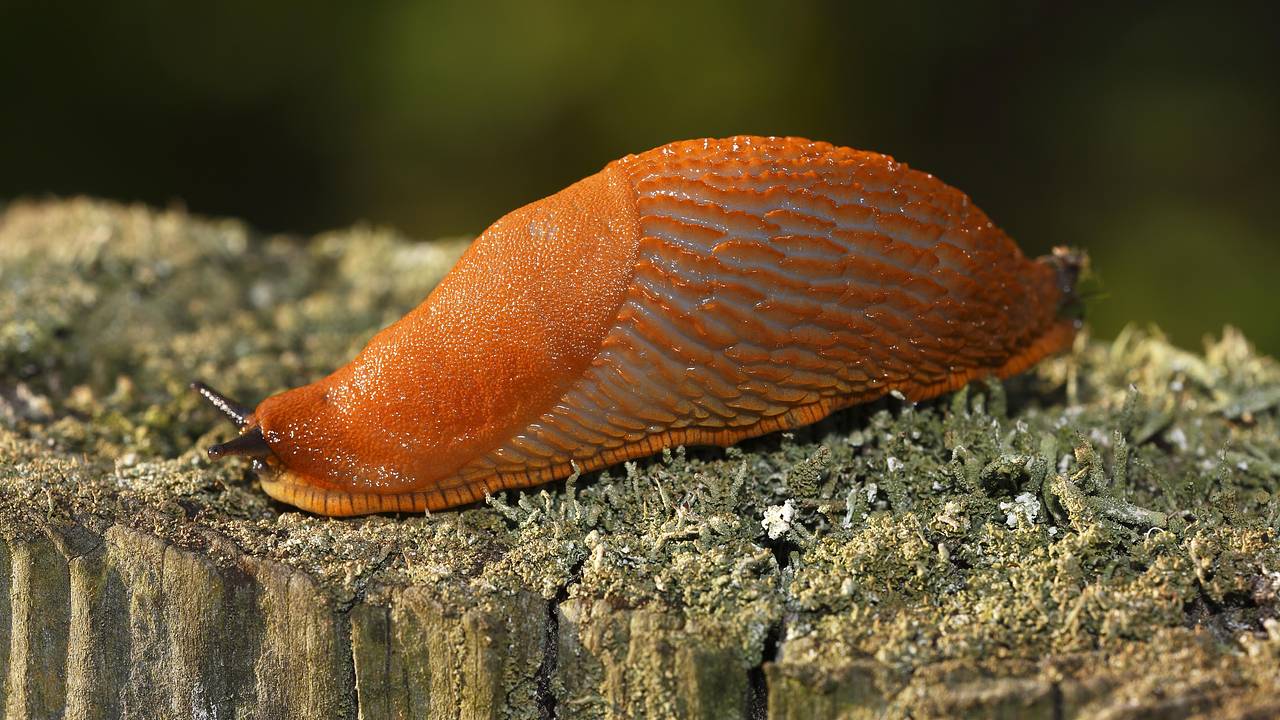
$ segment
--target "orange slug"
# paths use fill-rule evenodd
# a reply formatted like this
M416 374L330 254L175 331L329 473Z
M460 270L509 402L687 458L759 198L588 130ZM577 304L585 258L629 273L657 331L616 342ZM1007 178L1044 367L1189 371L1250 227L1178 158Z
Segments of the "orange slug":
M744 137L677 142L618 160L560 192L509 213L490 226L419 306L375 336L354 360L319 381L269 397L250 411L198 382L192 385L241 426L241 436L209 449L210 456L251 455L269 496L312 512L334 515L433 510L471 503L492 492L541 484L680 445L723 445L820 420L835 411L898 391L914 402L951 391L978 377L1012 375L1070 344L1080 322L1069 315L1081 258L1064 250L1033 262L960 191L887 156L799 138Z

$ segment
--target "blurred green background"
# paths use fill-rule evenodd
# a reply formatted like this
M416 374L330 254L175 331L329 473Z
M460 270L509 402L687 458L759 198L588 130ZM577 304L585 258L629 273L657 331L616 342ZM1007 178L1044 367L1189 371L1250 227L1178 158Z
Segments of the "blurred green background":
M1275 4L1172 2L1142 8L1080 3L816 3L384 2L59 3L0 0L0 198L84 193L244 218L261 230L309 233L366 220L424 238L477 233L506 211L551 193L619 156L677 139L744 133L801 135L890 154L962 188L1033 255L1063 243L1089 249L1107 294L1091 308L1094 328L1106 337L1130 321L1157 322L1186 347L1228 322L1242 327L1264 350L1280 355L1280 236L1274 224L1280 192L1280 31Z

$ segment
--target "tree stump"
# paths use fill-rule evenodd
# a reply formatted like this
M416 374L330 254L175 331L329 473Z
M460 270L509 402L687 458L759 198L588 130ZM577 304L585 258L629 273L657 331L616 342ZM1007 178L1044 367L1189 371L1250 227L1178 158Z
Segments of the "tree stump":
M307 239L256 236L239 223L83 200L12 204L0 219L0 692L7 718L185 717L522 718L1192 717L1258 717L1280 714L1280 427L1280 369L1230 330L1199 354L1176 349L1154 331L1129 331L1110 344L1081 339L1075 351L1007 384L983 383L919 407L891 400L728 450L688 449L445 513L338 520L306 515L266 499L240 461L210 464L201 449L233 434L185 388L197 376L248 402L320 376L350 358L376 330L416 305L456 258L466 241L416 243L383 230L357 228Z

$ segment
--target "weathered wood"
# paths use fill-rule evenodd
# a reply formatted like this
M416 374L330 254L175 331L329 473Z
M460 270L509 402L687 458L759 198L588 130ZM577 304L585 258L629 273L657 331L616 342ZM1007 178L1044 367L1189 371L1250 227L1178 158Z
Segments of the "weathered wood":
M67 717L89 720L121 717L123 712L121 692L130 677L129 637L129 591L115 566L108 561L109 551L105 544L70 561L71 615L67 664Z
M845 664L779 661L765 665L770 689L768 715L771 720L805 720L809 718L842 718L848 720L858 720L882 717L886 706L886 700L876 681L877 667L873 661L854 661ZM781 651L785 658L785 645Z
M8 543L0 539L0 669L5 669L0 675L0 707L7 709L8 687L8 673L11 644L11 632L13 617L11 604L12 584L12 566Z
M520 593L487 610L459 610L447 608L431 589L412 587L395 594L390 608L360 604L351 610L352 647L361 718L430 718L467 720L496 717L541 718L536 675L544 654L546 601L531 593Z
M564 700L557 708L561 717L648 717L735 718L748 716L750 697L748 674L755 663L743 662L735 647L743 641L733 629L686 622L677 611L613 608L608 601L573 598L559 604L558 677Z
M66 560L50 540L42 535L26 539L16 538L8 542L12 577L10 586L11 638L7 679L6 716L14 718L53 718L62 714L66 699L66 679L65 666L69 638L70 608L69 572Z
M61 717L76 718L140 717L280 717L447 718L543 717L545 700L538 675L546 654L548 603L534 593L517 593L499 608L460 610L442 603L432 590L414 587L395 594L390 607L359 604L348 610L333 607L306 575L277 563L242 557L229 567L145 533L114 524L95 548L69 560L47 537L9 541L0 561L17 558L4 578L16 588L2 597L15 600L19 612L2 615L15 640L4 652L28 661L8 664L8 717Z

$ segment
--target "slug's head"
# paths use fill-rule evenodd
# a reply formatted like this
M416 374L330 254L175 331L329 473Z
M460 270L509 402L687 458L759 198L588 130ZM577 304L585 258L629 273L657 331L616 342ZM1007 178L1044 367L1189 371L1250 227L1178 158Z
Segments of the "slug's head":
M239 455L252 457L254 471L267 472L275 461L275 456L253 416L253 412L250 408L227 397L201 381L195 381L189 386L240 428L241 435L233 439L210 447L207 451L210 458L217 459L228 456Z
M236 455L249 457L263 489L272 498L310 512L333 516L340 516L384 512L418 511L427 506L425 493L393 493L363 492L319 476L298 460L297 445L282 439L280 431L272 429L272 418L279 424L282 407L289 409L289 400L308 393L314 386L306 386L273 396L253 409L234 401L202 382L196 381L189 386L240 428L240 436L208 448L209 457L215 459ZM318 421L309 413L307 425L324 425L323 418ZM342 458L342 453L326 457L330 462ZM304 410L315 411L315 406L304 405Z

